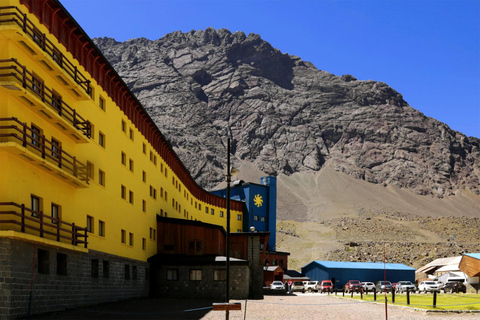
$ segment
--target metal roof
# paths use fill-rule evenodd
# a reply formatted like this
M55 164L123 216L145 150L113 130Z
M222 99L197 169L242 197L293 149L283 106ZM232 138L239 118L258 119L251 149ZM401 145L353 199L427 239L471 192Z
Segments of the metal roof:
M392 263L388 263L384 264L383 262L353 262L331 261L324 261L316 260L303 267L302 269L314 263L322 266L326 268L335 269L379 269L384 270L382 269L393 270L415 270L415 268L410 267L403 264Z
M479 259L480 261L480 253L465 253L464 255L475 258L475 259Z

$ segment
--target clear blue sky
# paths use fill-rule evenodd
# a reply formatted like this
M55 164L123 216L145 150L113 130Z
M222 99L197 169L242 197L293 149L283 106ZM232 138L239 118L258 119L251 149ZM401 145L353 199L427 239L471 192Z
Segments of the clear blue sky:
M317 68L338 75L351 74L360 80L373 80L385 82L400 93L411 106L429 116L444 122L452 128L469 136L480 137L480 0L415 0L379 0L375 1L357 0L332 1L328 0L288 0L280 1L258 0L254 1L220 0L213 1L197 0L60 0L90 37L111 37L119 41L142 37L155 40L171 32L179 30L185 32L212 27L257 34L284 53L298 56L304 60L314 63Z

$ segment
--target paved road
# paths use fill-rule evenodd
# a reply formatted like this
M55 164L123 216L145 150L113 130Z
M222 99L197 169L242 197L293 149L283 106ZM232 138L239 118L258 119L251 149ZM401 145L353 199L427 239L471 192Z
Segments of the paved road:
M361 319L374 320L378 319L405 320L480 320L480 313L459 314L453 313L438 313L418 311L399 306L388 306L386 317L384 304L350 300L338 297L316 294L301 294L289 295L267 296L262 300L234 301L242 303L242 311L231 311L228 319L237 320L247 319L251 320L278 319L287 320L329 319L356 320ZM137 299L124 302L110 303L92 307L63 311L45 315L31 317L28 319L87 319L91 320L96 319L191 319L214 320L225 319L225 311L211 311L212 301L197 299L184 299L180 300L166 299Z

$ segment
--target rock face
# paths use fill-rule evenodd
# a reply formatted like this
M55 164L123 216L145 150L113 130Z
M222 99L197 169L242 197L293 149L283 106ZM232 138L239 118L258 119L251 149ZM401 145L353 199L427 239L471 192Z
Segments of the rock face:
M353 75L337 76L318 69L310 63L281 52L255 34L233 33L225 29L215 30L209 27L205 31L175 32L155 41L139 38L121 43L109 38L98 38L93 40L143 104L160 129L171 142L177 153L198 183L206 187L224 180L226 145L226 136L231 138L234 161L252 163L265 173L275 175L320 170L327 160L334 169L373 183L407 188L418 194L445 197L465 188L480 195L480 140L452 130L446 125L421 113L409 106L399 93L382 82L357 80Z

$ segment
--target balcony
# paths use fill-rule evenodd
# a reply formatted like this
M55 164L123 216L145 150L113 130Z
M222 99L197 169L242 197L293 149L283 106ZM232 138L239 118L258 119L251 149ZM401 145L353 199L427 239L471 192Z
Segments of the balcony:
M35 211L26 207L24 204L18 204L14 202L0 202L0 230L10 230L25 233L60 242L67 243L74 245L83 245L86 249L88 244L87 228L78 227L73 223L69 223L61 219L45 215L42 211Z
M39 114L63 130L66 134L77 142L87 142L91 135L91 126L90 122L79 115L76 111L68 105L51 89L47 87L22 65L17 60L13 58L12 59L0 60L0 86L12 91L10 93L22 98Z
M64 151L59 143L53 140L49 141L37 131L27 126L27 124L21 122L16 118L0 118L0 148L5 149L13 153L37 166L41 169L78 188L87 188L89 180L87 170L87 166L68 153Z
M7 32L10 30L10 37L15 40L33 54L38 56L38 60L41 60L50 71L56 70L55 64L59 67L67 77L60 76L63 81L69 83L68 78L72 84L72 90L74 90L75 94L84 99L90 98L92 94L91 81L82 73L78 69L70 60L66 58L56 46L47 38L45 33L41 33L20 9L14 6L0 7L0 25L1 29ZM35 52L39 49L46 54L39 55ZM43 56L48 57L47 59L43 59ZM21 32L16 31L20 28ZM34 49L36 46L37 50Z

